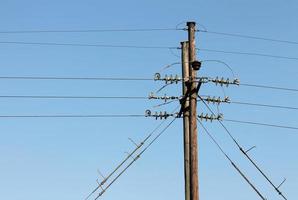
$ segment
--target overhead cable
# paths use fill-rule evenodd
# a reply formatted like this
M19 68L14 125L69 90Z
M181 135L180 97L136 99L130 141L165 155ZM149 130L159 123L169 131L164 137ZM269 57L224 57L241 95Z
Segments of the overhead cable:
M252 164L260 173L268 182L281 197L285 200L287 200L287 199L279 189L279 187L274 184L273 183L269 178L264 172L264 171L260 169L260 168L253 159L249 156L248 151L245 151L244 148L243 148L232 134L223 123L221 120L218 120L218 121L235 144L243 155L249 160ZM198 96L201 100L203 103L214 116L215 114L202 97ZM297 129L298 131L298 128Z
M210 133L199 119L197 119L197 120L203 128L207 134L213 142L218 148L225 157L226 159L230 161L231 164L237 171L239 173L258 195L262 200L266 200L266 199L260 192L251 182L244 174L239 168L232 160L223 149L219 143L217 141L214 136Z
M256 84L244 83L240 83L240 86L253 87L260 88L269 89L278 90L289 91L294 92L298 92L298 89L293 88L281 87L276 86L264 85Z
M177 47L163 46L151 46L133 45L122 45L104 44L91 44L73 43L65 43L47 42L31 42L13 41L0 41L0 44L17 45L25 45L44 46L64 46L83 47L90 47L109 48L122 48L141 49L177 49Z
M258 122L248 121L237 120L231 119L223 119L223 121L238 123L247 124L256 125L265 126L277 128L290 129L294 130L298 130L298 127L288 126L283 125L271 124Z
M125 172L126 172L129 167L138 160L145 151L147 151L150 146L159 139L159 138L173 123L177 118L174 118L160 133L154 137L154 139L145 147L144 148L128 165L111 181L98 195L95 199L96 200L101 197L112 184Z
M26 80L85 80L106 81L151 81L154 79L152 78L147 78L129 77L66 77L48 76L0 76L0 79L4 79Z
M285 106L277 105L268 104L254 103L247 102L235 101L231 101L228 103L243 105L256 106L261 107L265 107L276 108L285 109L294 110L298 110L298 107Z
M158 125L154 130L150 132L146 138L138 145L136 147L132 152L128 154L122 162L116 166L116 167L108 176L104 178L104 180L100 183L98 185L85 199L85 200L89 199L92 195L106 183L128 160L141 148L154 133L167 121L165 120L162 121L162 122L158 124Z
M60 30L56 29L48 30L44 29L34 30L0 30L0 34L20 34L39 33L92 33L111 32L150 32L169 31L173 31L182 30L184 29L172 28L137 28L128 29L130 28L126 28L122 29L67 29L69 30L63 29Z
M219 32L215 31L201 30L196 30L199 32L203 33L212 34L228 36L233 37L244 38L258 40L268 41L270 42L285 43L290 44L297 45L298 43L297 41L286 40L270 38L263 37L250 35L240 34L235 33Z
M229 54L242 55L254 56L265 57L281 59L294 60L298 60L298 57L293 57L277 55L267 54L259 53L249 52L233 51L223 50L213 49L201 48L197 48L198 51L212 52L219 53Z

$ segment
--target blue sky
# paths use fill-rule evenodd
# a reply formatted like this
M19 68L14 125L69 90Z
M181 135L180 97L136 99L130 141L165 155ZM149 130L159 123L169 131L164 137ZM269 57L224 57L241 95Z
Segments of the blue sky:
M124 152L135 148L126 138L130 137L140 142L159 122L152 119L146 118L104 119L0 119L0 198L12 200L26 199L35 200L81 200L96 186L97 168L107 175L125 156ZM171 28L184 21L195 20L211 31L227 32L252 35L297 41L298 30L297 25L297 2L276 0L248 1L225 0L191 1L164 0L138 1L134 0L122 1L74 1L0 0L0 30L62 30L85 29L158 28ZM150 78L164 66L179 61L179 50L172 52L166 49L134 49L20 45L0 44L0 76L46 76L127 77L141 77ZM125 199L160 200L169 199L178 200L184 197L183 176L182 127L181 120L177 120L161 138L106 192L102 198L106 200ZM226 123L228 128L244 147L258 146L250 153L277 185L286 177L287 181L281 188L289 199L294 199L298 184L297 134L294 130ZM161 87L161 83L153 82L59 81L0 80L0 95L61 95L102 96L145 96ZM159 102L144 100L108 100L0 99L0 115L103 114L143 114L146 109L152 109ZM200 128L199 132L200 158L200 193L202 199L240 199L244 200L259 199L256 195L228 163ZM13 34L0 34L0 41L47 42L126 45L179 46L180 42L186 40L186 32L181 31L162 32L73 33ZM238 78L244 83L263 84L297 88L297 60L278 59L241 55L235 55L207 52L198 52L198 60L220 60L229 64ZM197 47L202 48L259 53L297 57L297 45L286 44L236 38L200 33L197 37ZM219 108L226 118L297 126L297 111L268 108L249 107L230 104ZM230 87L224 90L231 100L293 106L297 105L297 93L242 87ZM272 189L240 153L217 123L206 123L207 128L213 133L224 148L265 195L269 199L280 199ZM230 71L222 65L210 62L203 65L200 75L213 77L218 76L231 77ZM221 88L205 84L200 93L215 96L223 96ZM166 94L179 95L181 90L180 85L173 85L166 90ZM166 73L179 74L181 70L179 64L169 69ZM203 105L199 103L198 112L207 112ZM170 111L177 105L159 108Z

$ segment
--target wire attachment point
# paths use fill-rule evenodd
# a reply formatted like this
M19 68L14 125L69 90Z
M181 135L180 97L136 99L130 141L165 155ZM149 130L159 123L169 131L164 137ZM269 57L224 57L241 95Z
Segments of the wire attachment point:
M196 78L197 82L204 83L212 82L215 83L216 87L218 85L222 87L224 86L228 87L230 85L238 85L239 87L240 83L240 80L235 78L236 79L231 80L228 78L225 79L224 77L219 78L219 77L214 78L204 77L198 77Z
M106 177L99 171L101 170L97 169L97 172L105 181Z
M157 112L156 111L153 115L152 112L150 110L146 110L145 113L145 117L153 117L157 120L158 119L167 119L169 117L173 117L177 118L178 114L179 113L167 113L166 111L162 112L163 111Z
M228 97L224 97L224 99L221 99L221 97L216 97L214 96L213 98L209 96L207 98L203 98L203 100L207 102L209 104L211 103L219 105L219 104L224 103L231 103L231 101L229 97L227 96Z
M245 151L245 153L247 153L252 150L256 148L256 146L254 146Z
M167 84L171 84L175 83L176 84L180 81L182 81L182 78L179 77L179 75L167 75L167 74L163 77L162 78L160 73L156 73L154 76L154 80L157 81L163 81Z
M167 96L166 94L163 96L157 96L152 92L150 93L148 98L151 99L164 100L165 102L165 103L169 100L179 100L180 98L181 97L171 96Z
M240 83L239 79L230 80L229 78L225 79L224 78L223 76L222 78L216 77L215 79L211 79L211 82L215 83L217 85L224 86L224 84L227 88L230 84L239 85Z
M155 81L160 80L161 76L160 73L155 73L154 78Z
M99 179L96 179L97 185L98 183L99 188L101 188L102 192L104 190L101 183L97 180Z
M135 159L131 154L132 153L126 152L123 153L127 154L130 158Z
M284 180L277 186L277 190L278 189L285 183L287 179L285 177ZM280 195L282 194L280 193L282 192L278 191Z
M207 114L201 113L198 117L201 121L206 120L207 123L208 119L211 123L212 122L215 120L219 120L217 121L223 120L223 114L216 115L212 114L209 116L208 112Z
M128 138L129 142L130 140L136 147L140 146L131 138Z

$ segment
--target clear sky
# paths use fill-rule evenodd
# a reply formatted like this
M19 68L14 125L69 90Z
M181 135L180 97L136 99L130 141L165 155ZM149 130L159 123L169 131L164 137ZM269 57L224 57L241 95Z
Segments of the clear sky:
M0 118L0 199L11 200L82 200L96 186L97 168L106 175L126 156L124 152L132 150L134 146L126 139L130 137L139 142L160 122L150 118L114 118L38 119ZM25 1L9 0L0 0L0 31L27 30L123 29L144 28L174 28L178 24L187 20L194 20L211 31L235 33L297 41L298 2L291 0L284 1L254 0L221 0L191 0L111 1L29 0ZM171 52L166 49L139 49L49 46L4 44L0 43L0 76L47 76L70 77L131 77L150 78L165 65L180 61L178 49ZM110 200L122 199L163 200L167 199L180 200L184 198L183 171L182 120L177 120L168 130L104 195L101 199ZM285 177L288 181L280 188L288 198L294 200L297 192L298 170L298 131L224 122L228 128L244 147L258 146L250 154L265 171L277 186ZM143 114L146 109L171 111L177 104L155 109L151 108L159 101L136 100L64 99L14 99L0 98L0 115L111 114ZM68 95L91 96L146 96L151 92L157 90L163 84L152 81L129 82L44 80L4 80L0 79L0 95ZM199 127L199 146L200 195L203 200L221 199L250 200L259 198L225 159ZM0 42L13 41L126 45L169 46L178 47L181 41L188 39L186 32L181 31L154 32L74 33L0 34ZM198 52L198 60L220 60L229 64L237 77L244 83L263 84L285 87L298 88L297 80L298 70L296 60L205 52ZM268 54L297 57L298 45L245 39L200 33L197 36L197 46L200 48ZM226 118L297 126L297 111L272 108L262 108L231 104L221 106L220 110ZM224 91L232 100L249 102L291 106L297 106L298 93L263 89L231 86ZM226 151L269 200L281 199L264 179L239 152L235 146L217 123L204 123L216 137ZM203 76L221 76L233 78L230 71L221 64L206 62L199 73ZM224 96L221 88L210 85L204 85L200 94L215 96ZM180 85L173 85L162 92L171 95L180 95ZM177 64L164 73L180 74L181 68ZM199 104L198 112L207 112L203 104ZM184 27L183 22L179 27Z

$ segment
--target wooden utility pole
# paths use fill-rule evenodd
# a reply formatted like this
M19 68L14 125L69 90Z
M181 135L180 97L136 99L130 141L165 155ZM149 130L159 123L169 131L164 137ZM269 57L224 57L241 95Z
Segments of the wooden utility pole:
M185 187L185 200L190 200L190 149L189 142L190 144L189 138L190 140L189 129L189 97L186 97L185 102L181 105L184 107L180 108L183 110L183 119L184 139L184 167ZM186 81L189 80L189 43L187 42L181 42L181 48L182 68L182 79L183 77L182 86L182 92L183 96L188 96L187 94L188 86L186 85Z
M199 200L199 196L198 173L198 153L197 122L197 111L196 113L197 105L197 83L195 82L196 76L196 70L198 70L197 65L198 67L198 62L195 62L196 60L195 34L195 26L196 26L195 22L187 22L188 30L189 52L189 66L190 79L189 83L190 83L189 89L190 99L190 125L189 129L190 137L190 200Z

